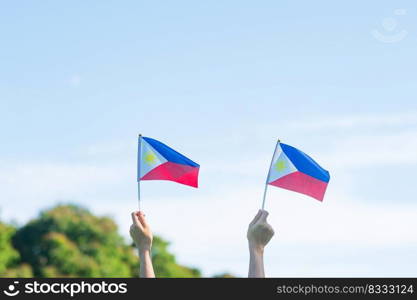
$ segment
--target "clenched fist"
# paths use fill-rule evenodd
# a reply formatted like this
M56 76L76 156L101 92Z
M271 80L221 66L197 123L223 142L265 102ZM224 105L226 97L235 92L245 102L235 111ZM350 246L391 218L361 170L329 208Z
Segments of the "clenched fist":
M133 223L130 228L130 234L140 252L146 251L150 251L152 246L153 236L150 227L146 221L145 216L141 211L131 213Z
M272 227L267 223L268 212L264 210L259 210L257 214L250 224L247 233L247 237L249 242L249 246L251 249L263 251L264 248L268 243L274 235L274 231Z

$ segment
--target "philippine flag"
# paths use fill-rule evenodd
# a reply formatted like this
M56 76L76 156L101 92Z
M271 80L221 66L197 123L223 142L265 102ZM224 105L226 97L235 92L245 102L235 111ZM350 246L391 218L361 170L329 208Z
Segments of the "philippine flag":
M277 149L274 155L268 177L267 184L304 194L312 197L322 202L330 177L329 172L317 164L311 157L299 150L291 146L278 142Z
M198 184L199 165L166 145L152 138L139 136L138 167L138 181L143 180L165 180L172 181L197 188Z

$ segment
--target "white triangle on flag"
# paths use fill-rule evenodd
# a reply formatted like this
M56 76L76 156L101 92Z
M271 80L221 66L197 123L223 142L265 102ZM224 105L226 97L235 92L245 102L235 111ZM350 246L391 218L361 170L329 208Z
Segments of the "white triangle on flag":
M268 183L275 181L280 178L292 173L298 171L294 165L288 158L285 154L280 147L277 151L274 156L269 175L268 179Z
M141 140L140 159L139 167L140 167L139 179L146 175L148 173L152 170L161 165L167 162L167 160L157 151L147 142L143 139Z

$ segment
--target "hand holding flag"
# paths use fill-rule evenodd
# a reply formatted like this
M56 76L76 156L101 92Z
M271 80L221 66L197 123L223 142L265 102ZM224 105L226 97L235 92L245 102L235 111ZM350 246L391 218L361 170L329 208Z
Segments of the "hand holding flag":
M259 210L257 214L251 222L248 229L247 234L247 238L249 242L249 247L256 250L260 249L262 250L269 242L274 235L274 231L270 224L267 223L267 218L269 214L266 210Z
M150 251L152 247L153 235L151 230L145 218L145 215L140 211L131 213L132 220L132 224L130 228L130 234L138 249L143 252L146 251Z

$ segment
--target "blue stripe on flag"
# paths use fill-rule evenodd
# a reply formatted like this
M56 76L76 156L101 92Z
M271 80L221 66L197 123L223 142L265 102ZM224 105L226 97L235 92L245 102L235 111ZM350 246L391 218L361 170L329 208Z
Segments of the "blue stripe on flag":
M143 139L147 142L166 159L171 162L194 167L199 167L199 165L173 149L164 144L163 143L151 138L147 137L143 137Z
M291 146L281 143L280 142L281 147L284 152L294 165L297 169L299 171L320 180L325 182L329 182L330 178L329 172L316 163L311 157L299 150Z

